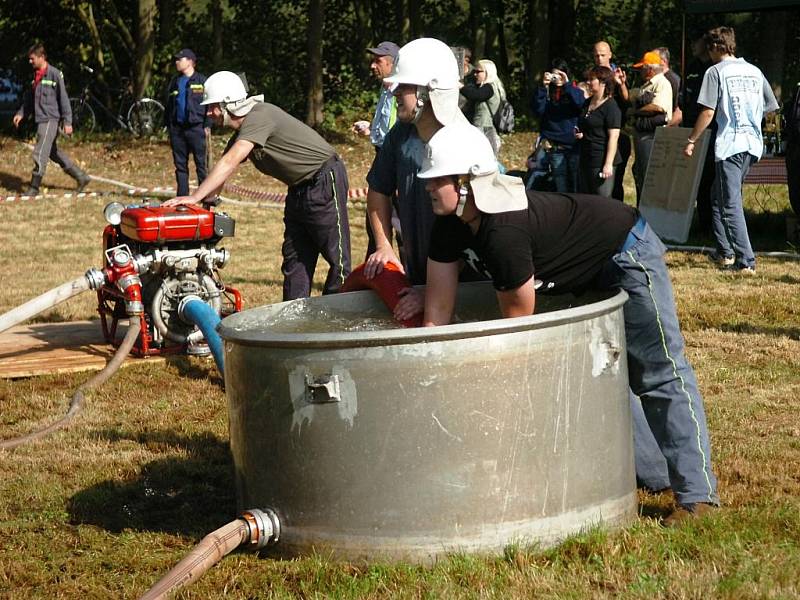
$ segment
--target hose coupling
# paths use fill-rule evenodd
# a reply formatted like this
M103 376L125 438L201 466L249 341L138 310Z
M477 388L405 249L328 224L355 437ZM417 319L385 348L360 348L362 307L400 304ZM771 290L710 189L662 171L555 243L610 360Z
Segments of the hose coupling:
M239 518L243 520L247 523L249 530L249 549L258 550L275 544L279 541L280 535L280 521L275 511L269 508L261 509L251 509L243 512Z
M91 268L86 271L85 276L88 281L91 290L97 290L103 286L107 282L106 276L104 272L95 268Z
M188 324L195 325L194 321L187 318L185 314L186 306L191 302L196 301L205 302L198 295L194 294L188 294L181 299L178 305L177 312L178 317L183 321Z

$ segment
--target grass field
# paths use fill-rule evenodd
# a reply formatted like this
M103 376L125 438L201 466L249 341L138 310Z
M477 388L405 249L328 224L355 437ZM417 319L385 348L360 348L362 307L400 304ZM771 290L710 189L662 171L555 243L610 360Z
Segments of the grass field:
M640 519L622 532L589 531L553 549L510 547L499 557L454 556L430 568L405 565L333 563L321 556L281 562L241 552L231 555L177 597L183 598L671 598L799 598L800 587L800 262L761 258L755 277L743 278L720 272L701 255L673 252L667 255L689 355L704 393L723 508L710 517L668 531L658 523L672 501L665 495L640 495ZM136 598L188 552L198 540L236 515L232 463L228 447L226 400L212 361L179 357L162 364L143 363L121 370L109 383L89 396L83 411L66 431L0 456L0 598ZM1 313L83 272L90 266L100 266L102 206L119 195L77 200L58 198L0 204ZM240 288L249 307L280 300L281 214L279 210L233 205L224 208L237 219L236 238L224 241L233 258L222 274L227 284ZM146 187L174 184L167 142L105 138L65 143L66 149L92 173ZM0 381L0 438L23 434L65 411L70 392L89 376L77 374ZM790 250L784 238L785 187L747 188L757 249ZM15 139L0 136L0 196L18 190L29 177L30 153ZM352 187L362 187L372 150L365 141L343 136L335 144L349 166ZM86 293L37 318L41 321L65 321L95 317L95 297ZM529 133L510 136L502 155L509 167L521 167L531 142ZM364 253L363 207L350 211L355 263ZM277 181L266 184L247 164L235 180L243 185L282 191ZM46 179L50 193L61 194L73 184L52 164ZM97 184L90 189L113 191L112 187ZM225 140L214 141L218 153Z

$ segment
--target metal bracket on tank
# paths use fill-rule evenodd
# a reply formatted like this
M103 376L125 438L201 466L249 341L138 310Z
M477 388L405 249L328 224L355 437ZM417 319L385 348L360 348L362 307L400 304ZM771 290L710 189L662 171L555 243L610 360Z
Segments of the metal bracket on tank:
M316 377L306 373L305 378L306 387L305 394L305 398L307 402L316 404L340 402L341 400L339 375L324 375Z

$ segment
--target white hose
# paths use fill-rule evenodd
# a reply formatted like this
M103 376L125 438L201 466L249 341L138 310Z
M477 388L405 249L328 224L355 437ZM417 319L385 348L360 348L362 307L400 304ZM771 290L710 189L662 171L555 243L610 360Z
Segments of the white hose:
M29 319L36 315L65 301L72 297L90 289L90 283L87 276L83 275L73 280L65 283L11 310L0 316L0 333Z

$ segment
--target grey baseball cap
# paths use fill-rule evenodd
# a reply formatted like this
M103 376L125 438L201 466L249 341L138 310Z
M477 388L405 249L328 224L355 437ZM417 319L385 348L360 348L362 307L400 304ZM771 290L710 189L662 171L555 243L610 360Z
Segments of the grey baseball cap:
M367 51L377 56L390 56L394 59L396 59L399 51L399 46L393 42L389 41L383 41L375 47L367 48Z

